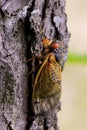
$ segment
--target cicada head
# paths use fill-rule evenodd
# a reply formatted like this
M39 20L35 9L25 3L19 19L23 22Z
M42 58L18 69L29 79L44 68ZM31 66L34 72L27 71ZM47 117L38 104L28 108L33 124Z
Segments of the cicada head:
M56 49L57 49L63 46L64 45L63 42L62 42L58 40L57 41L53 41L51 45L50 44L51 48Z
M57 49L62 46L63 46L63 43L61 41L57 40L58 41L49 40L48 38L44 38L42 41L44 48L49 48L49 47L53 49Z
M47 48L49 45L50 47L50 45L52 42L53 41L46 38L45 37L42 41L44 48Z

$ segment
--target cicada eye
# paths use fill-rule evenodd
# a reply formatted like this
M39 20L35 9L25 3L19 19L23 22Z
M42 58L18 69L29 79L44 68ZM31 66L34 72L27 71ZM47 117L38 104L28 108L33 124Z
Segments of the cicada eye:
M59 44L57 43L52 43L51 46L54 50L55 49L59 48Z

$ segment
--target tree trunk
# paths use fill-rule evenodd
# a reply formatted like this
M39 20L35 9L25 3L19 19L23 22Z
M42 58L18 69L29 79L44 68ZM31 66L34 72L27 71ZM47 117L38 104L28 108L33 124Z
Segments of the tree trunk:
M41 115L34 115L32 111L31 103L32 91L34 79L34 75L30 76L30 74L28 77L28 72L35 67L35 62L27 63L25 61L34 55L38 55L42 52L43 48L41 41L43 36L47 37L49 39L54 39L63 41L64 45L62 49L62 54L60 50L58 54L60 57L60 63L63 69L67 56L68 43L70 36L69 32L68 32L66 23L67 19L65 12L65 0L20 0L22 1L16 0L0 0L0 129L3 130L54 130L58 130L56 113L60 110L60 101L53 111L45 116Z

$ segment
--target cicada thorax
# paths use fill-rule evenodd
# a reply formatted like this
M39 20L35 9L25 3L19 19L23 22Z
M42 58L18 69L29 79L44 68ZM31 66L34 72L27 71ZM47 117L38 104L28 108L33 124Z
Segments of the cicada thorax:
M35 114L39 114L49 112L53 110L57 105L59 101L61 94L61 68L60 64L56 62L55 57L53 53L47 53L44 57L44 59L38 72L36 76L33 90L32 101L33 109L35 113Z

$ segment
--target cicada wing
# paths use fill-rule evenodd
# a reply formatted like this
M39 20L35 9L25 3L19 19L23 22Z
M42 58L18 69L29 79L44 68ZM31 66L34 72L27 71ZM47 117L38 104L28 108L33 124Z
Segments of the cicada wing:
M41 71L36 85L34 90L33 95L32 101L33 107L35 114L39 114L49 112L58 104L60 98L61 92L61 82L60 78L61 72L60 65L56 62L54 63L52 63L53 67L52 68L51 64L48 64L47 62Z

